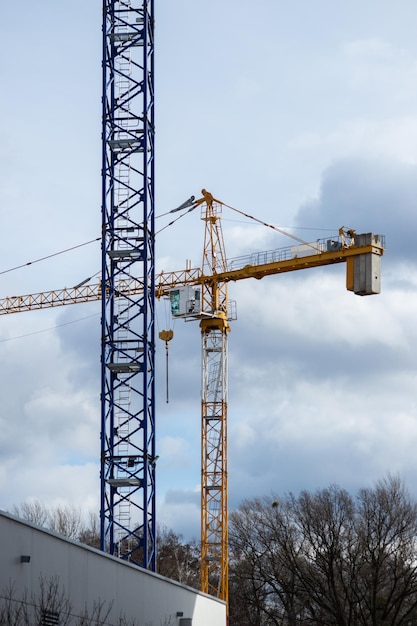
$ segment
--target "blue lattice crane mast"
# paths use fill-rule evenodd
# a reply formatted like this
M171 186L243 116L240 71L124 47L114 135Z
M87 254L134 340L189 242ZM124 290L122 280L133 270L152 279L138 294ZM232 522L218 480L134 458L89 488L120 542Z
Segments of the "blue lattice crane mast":
M101 299L102 303L101 404L101 549L155 571L155 480L154 287L155 266L154 243L154 3L136 0L103 0L103 34L102 157L102 282ZM135 296L120 291L119 285L133 278L137 281L140 288Z

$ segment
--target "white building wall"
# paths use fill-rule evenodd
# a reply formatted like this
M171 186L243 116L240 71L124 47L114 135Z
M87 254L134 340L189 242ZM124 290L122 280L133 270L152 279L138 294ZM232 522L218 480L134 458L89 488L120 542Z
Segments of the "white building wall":
M85 606L92 608L94 601L113 602L112 610L106 623L116 624L121 614L130 620L134 619L139 626L180 626L184 624L195 626L226 626L226 608L223 602L190 588L153 573L149 572L94 549L72 541L0 511L0 596L11 584L15 584L15 595L18 599L26 591L29 596L38 595L41 577L47 582L56 576L72 604L74 615L82 611ZM30 556L30 562L21 562L21 556ZM193 621L180 621L188 618Z

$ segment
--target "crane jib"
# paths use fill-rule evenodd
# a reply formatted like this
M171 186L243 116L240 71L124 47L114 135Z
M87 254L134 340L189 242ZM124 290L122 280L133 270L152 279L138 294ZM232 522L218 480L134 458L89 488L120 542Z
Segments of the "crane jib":
M248 257L240 257L228 261L229 270L210 276L204 276L200 269L196 268L171 272L161 272L156 277L155 294L157 298L169 296L171 290L187 285L201 285L208 281L221 282L229 282L252 278L260 279L266 276L299 270L346 262L348 271L351 272L353 266L349 264L349 259L359 259L363 255L373 255L361 258L375 261L384 254L383 238L371 235L380 243L368 243L335 250L317 252L304 256L257 262L273 252L257 253ZM8 314L79 303L95 301L101 299L101 282L77 287L16 296L12 296L0 299L0 315ZM132 279L119 285L115 295L119 292L133 297L142 287L138 281ZM244 258L253 262L247 263L239 267L235 267L237 261L243 262ZM357 234L356 241L362 236Z

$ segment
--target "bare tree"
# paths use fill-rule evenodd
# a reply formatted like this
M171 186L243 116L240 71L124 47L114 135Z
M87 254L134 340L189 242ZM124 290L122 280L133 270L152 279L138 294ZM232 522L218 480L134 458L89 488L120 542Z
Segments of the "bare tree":
M98 548L100 545L100 537L98 516L92 512L88 512L86 521L85 515L81 509L71 505L60 505L49 508L38 500L33 500L13 507L12 513L16 516L69 538Z
M241 624L245 626L281 625L299 623L303 612L303 605L297 593L297 581L292 563L298 556L300 550L299 531L290 516L292 500L279 503L274 498L264 498L245 501L236 512L231 513L230 538L230 606L231 624Z
M182 536L175 533L174 531L163 526L159 526L157 536L157 570L160 574L184 584L198 588L200 583L200 574L199 565L200 551L199 546L196 541L184 542Z
M16 593L14 584L10 583L8 587L0 593L0 622L1 626L31 626L58 623L62 626L71 626L73 616L71 612L72 608L71 603L64 590L59 584L59 580L56 576L48 580L40 576L39 583L39 593L28 596L27 589L20 598Z
M352 587L354 581L357 546L354 530L355 522L355 502L347 492L335 486L311 494L304 490L297 499L292 495L289 500L293 523L299 528L301 539L295 573L310 614L320 623L347 626L355 623L355 617L352 610L354 605Z
M102 624L106 624L112 608L112 602L108 603L101 600L98 600L93 603L93 608L89 611L87 607L85 607L82 613L79 617L77 621L77 626L96 626Z
M359 547L358 568L358 584L356 588L356 598L360 603L362 610L360 624L396 624L405 623L416 610L417 604L417 504L413 502L401 481L396 477L389 477L377 483L375 489L360 489L358 496L357 538Z
M40 577L40 591L38 595L32 595L31 601L30 605L26 604L26 608L33 608L34 620L34 624L58 623L61 626L70 626L72 619L72 605L70 600L67 596L63 587L60 587L59 578L55 576L48 580Z
M41 577L39 581L39 593L29 595L26 590L20 597L16 594L14 583L10 583L6 589L0 591L0 626L42 626L48 624L58 624L62 626L140 626L136 620L127 618L122 614L117 618L113 618L110 622L110 615L113 603L100 600L95 600L89 609L86 605L81 612L77 612L73 607L70 599L67 595L63 586L61 586L58 577L52 577L48 579Z
M8 586L1 592L0 599L0 626L21 626L23 623L23 616L24 612L22 603L17 600L16 595L15 586L11 581Z
M97 514L90 512L88 516L88 522L85 524L80 532L77 540L85 544L95 548L100 549L100 527L99 518Z
M84 527L81 510L72 505L62 505L51 509L48 521L48 525L49 529L71 539L78 540L84 529Z
M12 514L27 521L42 527L48 527L50 513L48 508L38 500L31 500L31 501L16 505L12 509Z
M230 517L230 623L242 626L290 626L302 624L318 624L332 626L400 626L417 616L417 508L399 479L390 477L371 488L360 490L355 498L335 485L311 494L305 490L297 497L291 494L282 498L268 497L246 501Z

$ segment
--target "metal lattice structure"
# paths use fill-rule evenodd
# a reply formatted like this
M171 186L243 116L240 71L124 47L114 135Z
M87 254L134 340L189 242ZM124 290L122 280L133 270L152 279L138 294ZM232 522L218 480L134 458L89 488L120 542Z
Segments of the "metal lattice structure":
M155 490L154 305L155 284L154 243L154 23L153 2L134 0L103 0L102 193L102 307L101 396L102 414L101 437L101 549L147 568L155 570ZM136 295L129 294L122 287L133 279L139 284Z
M202 471L201 486L201 590L228 602L228 506L227 463L227 415L228 341L229 323L228 286L227 282L207 279L202 285L202 315L200 323L202 338L202 372L201 431L202 435L201 462ZM205 223L205 234L202 269L203 275L215 278L219 274L228 270L221 226L221 204L214 199L211 194L203 190L202 218Z
M228 327L217 320L219 328L213 323L209 325L206 321L202 322L202 455L201 509L201 589L205 592L228 601L228 559L227 555L228 531L227 440L227 339Z

